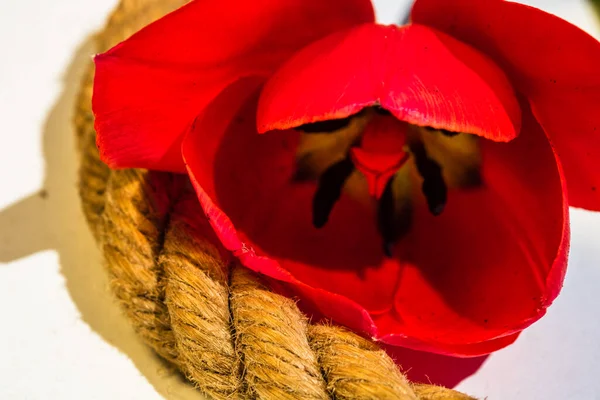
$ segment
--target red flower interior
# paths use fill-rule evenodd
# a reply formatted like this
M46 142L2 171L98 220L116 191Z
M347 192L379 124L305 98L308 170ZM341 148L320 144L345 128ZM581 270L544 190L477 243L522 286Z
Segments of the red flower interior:
M94 104L98 141L104 159L113 167L141 167L180 171L185 164L205 213L220 241L247 267L278 281L307 308L385 343L458 356L484 355L512 343L520 331L541 317L559 292L565 273L569 239L567 190L575 192L575 205L599 209L595 189L600 170L593 157L598 118L587 112L600 100L600 87L590 72L600 59L599 43L566 22L532 8L502 1L420 0L415 3L412 25L401 27L374 25L370 1L262 1L251 6L239 1L240 14L225 16L231 6L197 0L152 25L97 59ZM564 62L546 64L569 54L581 65ZM537 28L548 37L539 47ZM576 111L576 122L564 111ZM562 84L547 83L552 76Z
M414 21L439 29L474 47L482 49L511 76L514 86L528 98L537 119L558 151L565 170L571 206L596 210L600 209L600 129L597 111L600 106L600 75L597 70L600 63L600 46L597 40L579 29L555 16L540 11L535 8L505 1L446 0L422 0L415 2L412 15Z

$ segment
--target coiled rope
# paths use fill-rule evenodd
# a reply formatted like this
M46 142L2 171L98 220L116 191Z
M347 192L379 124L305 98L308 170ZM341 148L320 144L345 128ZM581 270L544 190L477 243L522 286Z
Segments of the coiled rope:
M209 238L211 232L186 176L140 170L111 171L100 161L96 147L91 106L93 69L91 65L82 85L75 118L80 154L80 195L87 220L103 252L113 291L127 316L142 339L161 356L179 368L193 384L209 398L220 399L398 399L404 400L471 399L463 394L435 386L410 384L387 354L373 343L338 327L310 324L293 301L270 291L260 277L235 263L227 263ZM105 29L97 38L98 51L104 51L154 20L183 4L185 0L123 0L111 16Z

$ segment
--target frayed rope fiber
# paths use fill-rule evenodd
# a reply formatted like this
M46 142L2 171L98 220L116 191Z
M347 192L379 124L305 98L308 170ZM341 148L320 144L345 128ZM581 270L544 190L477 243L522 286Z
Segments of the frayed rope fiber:
M341 328L310 324L292 300L271 292L258 275L238 265L226 265L212 242L204 238L207 226L196 197L185 176L140 170L111 171L101 162L96 148L91 105L93 70L91 66L83 82L75 117L81 161L80 168L80 194L85 214L93 233L103 252L106 266L111 278L111 288L140 337L162 357L177 367L203 394L212 399L437 399L471 399L463 394L435 386L410 384L387 354L373 343ZM122 0L111 16L105 30L97 36L98 51L104 51L154 20L183 4L184 0Z

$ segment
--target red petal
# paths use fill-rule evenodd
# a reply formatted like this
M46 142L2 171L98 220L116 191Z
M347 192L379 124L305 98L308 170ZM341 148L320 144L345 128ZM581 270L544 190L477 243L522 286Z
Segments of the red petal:
M373 20L372 6L368 0L335 1L307 0L288 0L226 1L195 0L143 29L129 39L96 58L96 72L93 103L98 134L98 144L103 158L111 167L137 167L178 171L184 170L179 149L182 135L189 129L196 116L223 90L238 79L251 76L268 77L280 64L301 47L332 32Z
M391 346L397 346L414 350L455 357L468 358L485 356L504 348L514 343L520 334L520 332L479 343L458 344L422 342L411 337L406 337L402 335L390 334L382 337L381 341ZM380 325L382 321L376 320L376 324Z
M568 184L570 205L600 211L600 122L599 111L600 107L600 43L576 27L552 15L525 5L497 0L418 0L415 4L412 15L413 21L434 27L476 47L491 57L506 70L518 89L529 97L533 111L555 145L563 165Z
M363 204L344 194L336 205L328 223L323 229L315 229L312 224L311 206L316 187L315 183L294 183L293 178L295 171L295 152L299 133L259 135L255 127L256 99L250 100L236 118L232 118L243 100L238 87L241 83L224 92L197 122L212 129L195 130L184 140L183 155L201 203L217 234L226 248L238 256L244 265L275 279L294 284L305 296L312 299L326 315L355 329L372 329L372 322L365 308L374 313L388 312L392 307L400 266L398 261L384 258L372 203Z
M497 141L508 141L516 137L520 129L520 110L512 88L504 73L491 61L475 50L442 33L420 25L411 25L402 27L368 24L343 32L334 34L302 50L281 68L268 82L261 97L258 117L259 131L284 129L316 121L346 117L369 105L378 104L389 110L399 119L413 124L475 134Z
M519 138L507 144L481 140L483 187L471 190L457 190L449 193L446 209L439 217L432 216L425 205L415 206L415 222L409 237L401 243L404 259L411 264L404 269L396 300L396 321L402 321L404 337L397 335L397 323L376 321L382 335L391 334L382 340L395 344L406 342L412 347L415 338L421 339L425 351L429 347L452 354L479 355L505 346L511 335L520 331L541 317L559 292L564 278L569 241L568 208L561 171L551 145L530 111L523 113L523 129Z
M254 127L255 100L251 98L237 115L237 110L247 100L239 95L247 90L236 85L224 92L198 122L213 129L192 132L183 143L184 155L191 178L203 207L220 240L247 267L289 285L311 308L340 323L391 344L452 355L473 356L488 353L512 343L519 331L541 317L560 289L564 277L568 239L568 215L559 168L550 144L532 116L527 111L523 135L507 144L482 141L484 189L450 192L448 207L440 217L430 216L424 205L417 205L413 233L398 246L406 263L383 259L372 210L343 195L324 231L311 227L310 206L315 184L291 184L297 133L258 135ZM390 308L395 295L395 309Z

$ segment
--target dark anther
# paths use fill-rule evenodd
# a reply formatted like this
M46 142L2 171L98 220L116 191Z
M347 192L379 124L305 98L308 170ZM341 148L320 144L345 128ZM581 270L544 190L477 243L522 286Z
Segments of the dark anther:
M395 214L395 201L393 191L393 183L395 176L389 180L379 201L378 208L378 214L377 214L379 230L383 240L383 248L384 254L388 257L392 257L392 253L393 245L396 239Z
M459 132L451 131L444 129L438 129L430 127L424 127L424 129L430 132L439 132L443 135L448 137L452 137L456 136L461 133Z
M422 191L427 200L428 206L431 213L436 216L441 214L445 207L447 200L447 187L442 175L442 169L438 163L428 157L424 146L421 142L410 147L415 157L416 166L418 171L423 178Z
M461 132L448 131L443 129L439 131L445 136L450 137L458 136L457 135Z
M316 177L311 167L312 156L311 152L303 155L297 159L296 164L296 168L293 172L291 177L291 181L295 183L300 183L305 182L314 181Z
M346 181L353 172L355 167L349 157L330 166L319 178L317 190L313 198L313 225L317 228L322 228L327 223L330 214L335 204L339 200L344 185Z
M391 115L391 112L388 110L380 106L377 106L373 107L376 113L380 115L385 115L383 116Z
M294 128L305 133L331 133L341 129L349 125L351 121L352 117L346 117L348 118L328 120L305 124Z
M400 238L408 232L411 226L412 219L412 215L410 202L406 202L404 197L396 198L393 192L394 181L396 180L396 175L389 180L379 201L377 212L377 219L379 231L383 240L383 252L388 257L393 257L392 253L394 245Z

